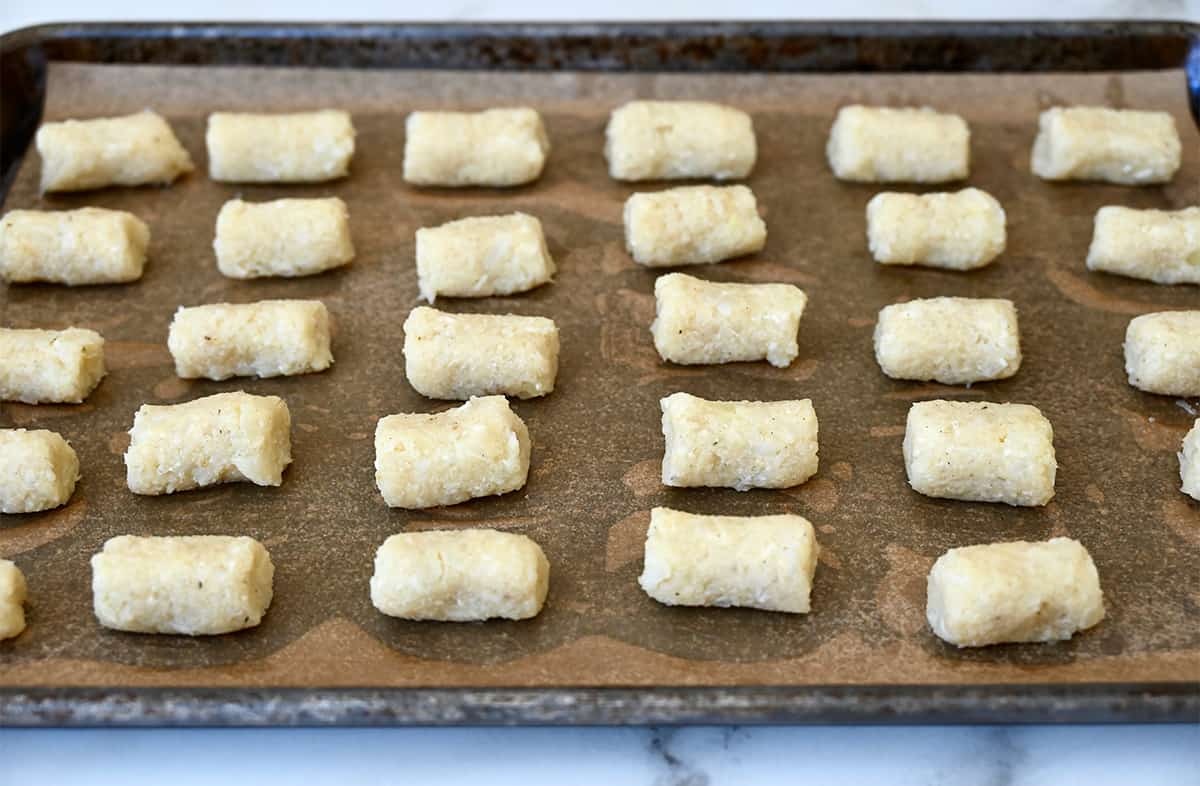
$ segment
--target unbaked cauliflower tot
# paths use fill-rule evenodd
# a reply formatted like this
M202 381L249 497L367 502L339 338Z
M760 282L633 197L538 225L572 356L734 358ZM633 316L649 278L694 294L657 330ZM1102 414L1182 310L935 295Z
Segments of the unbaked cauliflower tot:
M216 112L209 115L206 134L210 178L215 181L249 183L318 183L347 176L355 147L355 132L349 112L328 109L309 112L270 114Z
M355 256L349 229L348 211L344 202L337 197L318 199L283 199L260 203L251 203L236 199L225 202L218 215L214 243L218 269L226 277L240 279L267 277L298 277L316 274L348 264Z
M614 110L606 127L605 155L612 179L624 181L709 178L723 180L746 178L754 167L757 154L756 138L751 118L747 113L729 106L704 101L632 101Z
M1102 181L1126 185L1143 185L1170 182L1181 165L1182 142L1170 113L1112 109L1101 107L1054 107L1040 114L1038 133L1032 150L1031 167L1034 174L1045 180L1079 180Z
M36 146L42 161L41 192L56 192L90 190L110 186L167 185L195 168L190 157L164 118L152 111L147 110L126 116L44 123L36 134Z
M936 113L932 108L893 108L852 105L840 108L831 129L826 149L827 158L835 176L843 181L889 183L897 182L938 183L964 179L969 175L970 133L967 123L960 115Z
M518 620L533 618L541 611L548 593L550 565L540 545L524 535L487 529L467 529L454 531L407 532L390 536L377 550L370 588L372 603L383 614L404 619L465 622L499 618Z
M274 568L269 553L261 543L249 537L213 536L144 537L127 535L110 538L91 559L94 614L101 625L114 630L154 634L217 635L258 626L272 601Z
M407 378L416 391L429 398L465 400L474 396L501 394L525 399L543 396L553 392L558 369L559 333L553 320L534 316L475 314L452 314L422 306L413 310L405 322L403 351Z
M1007 378L1017 374L1022 359L1016 308L1010 300L940 297L914 300L884 307L879 313L874 334L875 356L884 374L894 379L934 381L949 385L959 385Z
M1116 206L1100 207L1095 217L1093 237L1086 260L1088 269L1166 284L1200 284L1200 207L1191 207L1177 211L1137 210Z
M799 353L798 338L799 323L807 303L807 295L796 286L785 284L749 284L709 282L680 273L659 276L655 283L656 316L651 326L655 347L663 360L680 364L717 364L730 362L766 360L777 368L791 365Z
M122 283L138 280L143 274L150 231L146 224L129 212L88 207L64 211L14 210L6 214L0 224L0 278L11 283L44 282L65 284L69 286Z
M707 186L685 186L658 192L634 194L626 201L623 214L626 248L636 263L650 267L664 267L713 263L758 252L765 246L766 226L758 212L755 196L749 188L740 185L719 187Z
M1178 456L1180 467L1180 474L1182 483L1181 490L1186 494L1200 502L1200 419L1197 419L1183 441L1181 451Z
M787 488L804 483L818 471L818 420L810 400L760 402L756 401L710 401L680 392L660 400L665 447L662 468L662 484L674 487L727 487L742 491L754 488Z
M230 482L248 481L260 486L280 486L284 469L291 463L290 414L287 403L277 396L259 396L238 391L217 394L174 405L143 405L136 413L130 435L130 444L124 455L128 488L136 494L159 495Z
M18 636L26 627L24 606L27 596L27 585L24 575L12 561L0 559L0 641Z
M1057 469L1051 424L1037 408L1029 405L935 400L913 404L908 414L903 450L909 484L917 492L931 497L984 502L1000 502L1015 506L1042 506L1052 500Z
M456 504L474 498L503 494L522 488L526 482L530 464L531 442L525 423L512 411L504 395L471 399L461 406L434 414L406 413L392 415L379 419L375 434L375 477L377 486L389 507L419 509Z
M644 550L644 567L638 583L649 596L665 605L730 607L735 606L793 613L808 613L811 609L810 597L819 551L812 523L799 515L738 516L696 515L657 506L653 510Z
M420 296L432 305L439 296L458 297L482 297L525 292L549 282L557 269L548 249L541 222L533 216L518 212L508 215L464 218L435 227L418 229L416 233L416 263Z
M1099 623L1106 616L1097 570L1087 550L1076 540L1060 537L1044 542L1007 542L950 549L937 560L928 576L926 617L931 629L940 639L959 647L975 647L1003 643L1048 642L1064 640Z
M464 187L472 186L513 187L533 182L540 177L551 148L540 114L531 107L489 109L479 112L413 112L407 117L403 169L404 180L411 184L425 186Z
M61 435L47 430L0 429L0 512L7 514L31 513L52 509L67 503L74 491L76 483L80 476L80 464L76 453Z
M0 328L0 400L33 404L48 403L79 403L86 399L105 376L104 340L99 333L88 329L70 328L63 330L19 329Z
M222 303L178 309L169 329L168 347L175 362L177 376L184 378L202 378L222 380L235 376L276 377L323 371L332 364L329 314L323 302L310 300L271 300L245 304Z
M1130 385L1146 392L1174 396L1200 396L1200 310L1161 312L1143 315L1131 320L1127 328L1124 345L1125 365Z
M987 266L1003 252L1006 246L1006 214L997 200L979 189L969 188L955 193L936 193L919 195L900 193L881 193L872 198L867 206L868 243L871 253L877 262L884 265L918 265L965 271Z

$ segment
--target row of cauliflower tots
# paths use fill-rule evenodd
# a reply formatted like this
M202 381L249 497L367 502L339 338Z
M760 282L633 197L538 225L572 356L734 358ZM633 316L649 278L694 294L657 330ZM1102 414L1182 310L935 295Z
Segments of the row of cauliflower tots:
M503 396L537 397L554 390L559 337L553 321L538 317L449 314L418 306L405 322L405 371L415 390L432 398L468 400L438 415L402 414L381 418L376 431L376 481L388 506L422 509L520 489L527 481L529 433ZM124 630L195 634L224 633L258 624L270 601L273 568L266 550L253 539L224 537L144 538L114 537L93 560L94 606L101 624ZM1044 543L1006 543L955 549L939 558L930 576L927 616L936 635L959 646L1066 638L1104 616L1096 568L1079 542L1060 538ZM753 607L807 613L818 548L811 523L799 516L704 517L658 507L652 513L641 586L661 603ZM405 533L388 538L377 554L371 599L384 614L417 619L527 618L540 612L548 587L548 563L539 546L524 536L487 530ZM1027 405L933 401L913 405L903 450L910 485L928 496L1042 506L1052 497L1056 467L1050 423ZM126 458L129 489L158 495L232 480L277 486L290 459L290 417L283 399L236 392L137 411ZM817 473L817 418L810 401L710 401L678 392L662 400L665 485L785 489ZM798 355L797 332L807 296L789 284L718 284L674 272L657 279L654 343L663 360L690 365L760 360L787 367ZM331 365L328 312L317 300L180 308L167 343L182 377L276 376L321 371ZM960 384L1012 377L1021 360L1015 308L1010 301L937 298L888 306L879 314L875 342L878 364L889 377ZM745 178L756 162L756 142L750 116L730 107L698 102L632 102L612 113L605 150L614 179ZM471 113L413 113L408 122L403 176L417 185L514 186L540 177L549 145L539 115L528 108ZM87 208L65 212L12 211L0 223L0 270L9 281L110 282L140 278L149 230L132 214ZM1167 181L1179 167L1180 142L1169 114L1074 108L1044 112L1033 156L1034 172L1049 179L1099 179L1133 184ZM538 219L519 214L459 220L416 233L419 290L425 299L518 293L548 282L555 270ZM767 232L749 188L697 186L633 195L625 205L626 244L635 262L654 267L716 262L761 250ZM968 174L969 132L961 118L924 109L843 108L837 115L827 149L833 173L846 181L934 183L962 179ZM311 275L353 258L345 206L337 198L225 204L218 218L214 246L221 273L235 277ZM237 182L314 182L344 176L353 150L353 128L346 112L327 111L287 115L211 115L207 135L211 178ZM986 193L970 188L955 194L878 194L867 208L869 244L878 262L969 269L989 264L1005 248L1004 210ZM46 124L37 134L45 191L172 181L193 166L164 120L149 112L121 118ZM1088 266L1168 283L1200 281L1200 208L1168 213L1111 207L1099 212ZM23 401L82 401L104 374L103 339L90 330L0 330L0 396ZM1125 344L1131 384L1152 392L1200 396L1200 311L1135 318ZM78 476L78 460L65 440L49 431L0 430L3 512L44 510L67 502ZM24 584L13 563L0 563L0 635L19 633ZM1200 499L1200 431L1189 434L1180 460L1185 492Z

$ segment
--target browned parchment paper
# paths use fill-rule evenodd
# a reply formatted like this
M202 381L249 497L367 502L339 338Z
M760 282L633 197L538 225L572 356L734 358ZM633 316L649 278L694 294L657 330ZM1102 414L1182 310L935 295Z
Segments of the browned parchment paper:
M42 199L36 194L37 156L29 154L4 208L100 206L133 210L152 226L151 262L141 283L109 287L18 286L1 291L6 326L94 327L107 337L110 375L83 406L3 405L0 426L50 427L68 437L81 456L84 478L64 510L0 519L0 554L19 563L31 585L28 631L0 648L1 685L522 686L1038 682L1180 680L1200 678L1200 506L1181 495L1175 451L1193 418L1177 400L1138 393L1124 382L1121 347L1125 324L1136 313L1200 305L1197 287L1170 288L1086 272L1083 265L1095 209L1105 204L1173 208L1200 202L1200 136L1186 111L1182 73L1087 76L712 76L538 75L53 65L46 119L117 114L152 106L169 117L200 169L170 188L120 189ZM514 404L534 436L533 468L527 488L510 495L417 514L386 509L373 484L373 428L382 414L444 407L415 395L403 377L401 323L416 301L413 231L454 218L519 210L541 217L560 272L554 284L518 297L439 302L451 310L540 314L556 319L562 332L563 356L557 391L546 399ZM621 205L634 188L608 180L602 155L603 126L613 105L637 97L711 97L753 111L761 153L752 179L770 231L765 251L751 259L690 270L713 280L795 282L810 294L797 362L783 371L762 363L685 368L659 363L649 336L654 273L634 266L622 248ZM1009 249L993 267L972 274L879 268L865 248L864 206L876 188L835 182L824 161L824 141L836 107L853 101L930 105L962 113L973 127L972 184L997 195L1010 215ZM268 544L277 567L275 602L260 628L220 638L190 639L106 632L92 619L88 559L110 535L244 532ZM949 547L1005 539L1043 539L1056 534L1082 539L1098 563L1110 615L1099 627L1065 644L958 651L931 637L923 621L924 577L933 559ZM823 548L811 616L660 607L635 584L648 510L658 503L698 512L746 514L796 511L815 521ZM484 525L527 533L543 545L554 567L548 606L535 621L459 625L401 622L374 612L366 590L376 546L397 530ZM1032 510L927 499L907 489L900 446L909 403L931 397L1032 402L1053 421L1061 469L1054 503ZM292 408L295 461L278 490L236 484L155 499L127 492L121 456L135 408L239 388L284 396ZM812 397L821 422L820 474L790 491L666 490L657 479L662 446L657 399L678 389L717 399ZM335 367L324 374L285 379L187 383L176 378L164 343L177 305L280 297L321 298L336 316ZM901 299L938 295L1003 296L1018 302L1026 360L1015 379L968 389L889 381L875 367L870 336L878 308ZM513 191L411 189L401 179L404 115L416 108L465 108L529 102L544 113L554 148L543 179ZM1173 111L1184 139L1185 167L1165 189L1042 183L1028 172L1037 111L1055 103L1096 103ZM204 174L203 118L212 110L290 110L326 106L351 109L360 135L351 177L311 188L213 184ZM331 195L347 200L359 258L346 270L300 280L231 281L218 275L211 248L215 215L225 199Z

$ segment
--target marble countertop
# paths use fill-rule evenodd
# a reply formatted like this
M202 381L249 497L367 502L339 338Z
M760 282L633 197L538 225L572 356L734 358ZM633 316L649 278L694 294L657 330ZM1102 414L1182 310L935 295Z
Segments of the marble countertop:
M344 0L334 5L313 0L207 0L203 4L165 3L142 0L106 0L102 4L80 0L14 0L0 4L0 31L51 21L144 20L310 20L499 21L783 19L1128 19L1200 20L1200 0L1060 0L1052 4L1039 0L1009 0L1003 4L973 0L942 2L935 0L862 0L852 3L832 3L815 0L752 0L735 5L709 0L663 0L650 4L636 0L610 0L602 4L572 6L555 0L451 0L445 3L421 3L410 0Z
M11 784L171 784L176 786L237 780L257 784L354 783L487 784L645 784L649 786L714 786L738 783L903 784L1121 784L1200 786L1200 725L1114 726L837 727L733 727L657 728L146 730L0 730L0 786ZM189 19L383 20L441 21L569 19L693 19L736 18L1016 19L1123 18L1200 20L1200 0L1059 0L1010 0L1006 3L873 0L851 4L765 0L732 6L707 0L664 0L651 6L634 0L615 0L583 10L548 0L456 0L442 4L381 0L344 0L334 6L309 0L282 2L215 0L188 6L144 0L43 0L0 3L0 31L50 21Z
M413 783L428 786L460 784L503 786L634 784L641 786L723 786L730 784L890 785L1093 786L1200 785L1200 726L1114 726L840 727L784 727L441 729L148 730L13 730L0 733L0 786L19 784L156 786L240 782L262 785Z

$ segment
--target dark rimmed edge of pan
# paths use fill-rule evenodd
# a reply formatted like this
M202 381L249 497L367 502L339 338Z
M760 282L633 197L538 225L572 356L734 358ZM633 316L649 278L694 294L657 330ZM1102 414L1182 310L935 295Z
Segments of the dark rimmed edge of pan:
M0 689L0 726L134 727L183 726L322 726L605 725L822 723L891 724L1175 722L1200 720L1200 685L1183 682L1142 684L809 686L483 689L475 688L195 688L70 688Z

